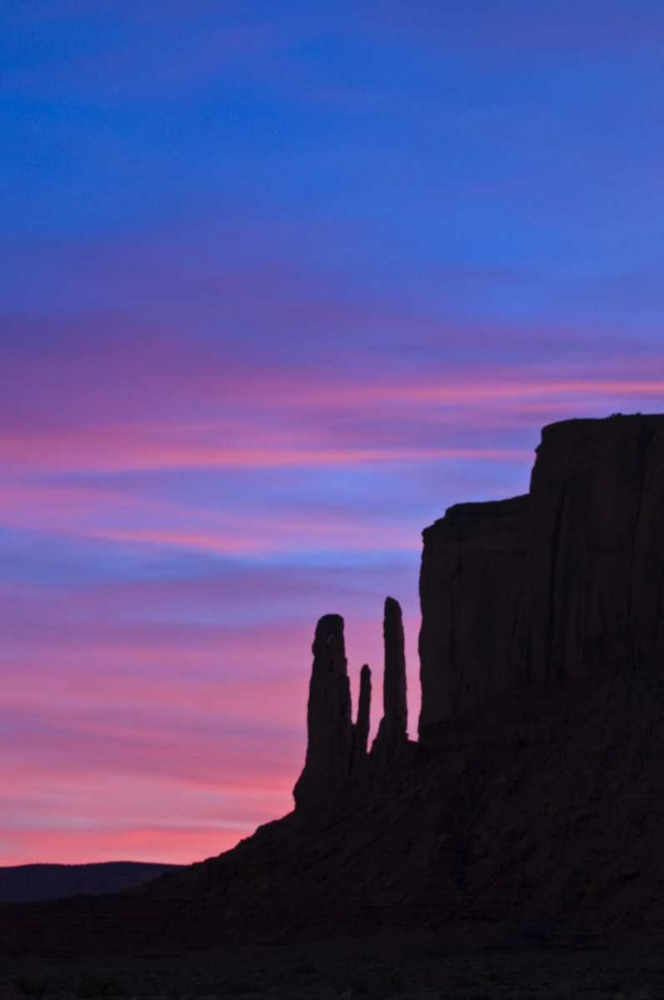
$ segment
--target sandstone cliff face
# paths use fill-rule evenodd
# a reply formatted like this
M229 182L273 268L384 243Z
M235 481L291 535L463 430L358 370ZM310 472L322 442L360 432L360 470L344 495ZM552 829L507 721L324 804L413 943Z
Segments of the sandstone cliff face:
M662 655L662 621L664 585L664 417L632 417L567 421L544 428L531 481L531 519L528 568L531 666L533 678L558 678L598 666L604 670L625 664L640 666Z
M422 622L420 641L422 692L420 739L435 742L446 719L477 708L499 690L551 683L590 671L645 666L662 660L664 649L664 416L634 416L595 420L574 420L551 425L543 430L528 496L493 503L458 505L425 532L420 587Z
M458 505L449 509L445 517L424 531L424 546L420 582L422 621L419 644L422 688L421 735L441 719L476 707L493 692L517 682L523 663L526 538L525 529L529 497L519 497L507 501Z

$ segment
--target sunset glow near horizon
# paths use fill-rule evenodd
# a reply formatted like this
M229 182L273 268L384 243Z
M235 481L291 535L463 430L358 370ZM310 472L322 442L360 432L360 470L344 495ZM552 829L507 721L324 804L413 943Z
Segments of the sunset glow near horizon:
M353 693L362 662L374 672L373 734L381 712L382 602L389 593L402 603L407 631L411 736L418 730L417 586L422 530L454 503L525 493L542 424L570 417L664 411L662 119L664 9L660 2L480 0L457 4L396 0L363 4L192 0L145 4L103 0L20 3L4 3L0 59L2 121L0 225L0 864L134 860L189 862L218 853L292 807L291 789L304 762L306 704L315 621L326 612L344 614Z

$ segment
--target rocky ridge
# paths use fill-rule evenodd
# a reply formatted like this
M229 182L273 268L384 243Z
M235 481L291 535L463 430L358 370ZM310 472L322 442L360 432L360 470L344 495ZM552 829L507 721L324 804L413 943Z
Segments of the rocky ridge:
M457 505L425 532L421 577L422 627L420 638L422 701L418 743L408 739L403 628L398 603L386 600L384 712L373 747L368 747L371 689L370 668L362 667L357 718L353 724L342 617L326 614L316 626L307 717L308 747L292 814L265 826L229 852L160 879L104 906L92 920L86 902L61 906L56 919L30 909L21 911L21 941L39 934L56 950L84 930L92 947L108 941L111 928L143 947L203 947L231 941L289 941L390 930L441 930L468 938L534 932L547 939L656 937L664 932L664 627L664 416L638 416L567 422L544 429L528 495L504 501ZM0 936L9 933L0 907Z
M660 515L664 505L664 416L616 416L602 420L570 420L544 427L527 495L502 502L457 505L425 532L420 588L422 627L420 638L422 705L419 729L422 742L435 743L448 718L471 711L502 690L536 686L542 689L593 670L609 673L629 664L636 670L661 665L664 654L664 532Z
M176 864L114 861L110 862L66 865L45 863L0 867L0 904L55 900L83 894L96 895L117 893L150 880L166 872L184 867Z

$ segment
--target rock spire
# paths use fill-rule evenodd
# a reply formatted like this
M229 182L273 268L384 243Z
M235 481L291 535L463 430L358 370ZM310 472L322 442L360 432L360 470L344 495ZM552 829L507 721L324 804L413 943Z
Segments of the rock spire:
M366 663L361 669L360 676L360 684L357 719L353 732L353 758L352 769L354 773L361 767L367 756L367 749L370 725L371 689L371 672L369 667Z
M340 615L330 614L324 616L318 621L312 650L314 658L310 683L307 717L308 740L305 765L293 791L297 808L306 808L318 804L345 784L350 774L353 752L353 727L351 719L351 700L344 640L344 620Z
M394 598L388 597L385 602L383 631L385 656L383 693L384 713L374 745L372 753L383 758L391 757L398 749L407 743L407 691L404 634L401 606Z

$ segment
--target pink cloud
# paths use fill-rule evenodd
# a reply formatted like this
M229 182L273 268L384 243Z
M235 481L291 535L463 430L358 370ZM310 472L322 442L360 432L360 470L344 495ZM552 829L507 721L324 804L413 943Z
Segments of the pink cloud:
M511 459L524 456L524 451L512 448L450 447L428 448L388 446L352 447L283 447L277 442L260 447L246 448L200 443L192 430L190 442L159 444L157 432L116 428L109 434L104 432L79 434L73 432L55 435L50 438L47 434L7 437L0 444L0 458L16 468L39 469L45 471L129 471L183 469L276 469L283 468L340 467L352 465L439 461L463 459ZM406 397L400 394L394 397L409 402L425 399L425 395ZM389 399L388 394L375 398ZM214 436L208 429L205 436Z
M346 570L339 554L413 559L412 592L404 595L407 624L411 733L415 733L418 708L416 566L420 540L397 500L378 515L373 509L375 496L334 506L311 498L301 484L330 473L413 475L438 469L446 488L434 487L441 514L451 481L464 461L483 471L483 490L500 483L500 468L522 468L524 489L538 426L549 419L660 403L664 396L662 365L616 358L595 366L454 364L397 370L353 365L282 370L265 359L253 363L174 338L110 338L108 329L92 348L79 329L35 360L15 345L2 375L3 434L0 438L0 527L34 533L33 545L45 540L134 558L216 556L229 577L136 579L39 582L29 579L0 582L3 687L0 709L12 724L0 762L0 812L10 818L0 848L3 860L96 860L125 856L190 861L226 848L256 825L290 809L290 790L303 760L311 636L316 616L333 610L345 614L353 692L362 661L374 669L373 731L381 714L381 597L392 587L382 570ZM181 486L192 472L208 469L240 475L268 472L289 491L276 511L246 491L244 507L224 491L200 504L164 490L142 491L140 477L68 476L60 473L178 472ZM330 557L319 573L309 564L298 577L297 565L323 551ZM258 576L244 571L259 559L269 559ZM297 567L289 574L279 560L283 557Z
M108 357L82 354L57 374L63 355L40 362L36 371L21 371L25 363L10 357L5 375L9 401L15 393L13 386L34 383L36 403L8 405L0 451L6 471L98 471L188 469L298 469L477 459L502 461L527 460L527 454L508 439L487 441L487 427L506 427L511 414L515 426L534 421L533 405L540 417L556 419L565 407L571 413L594 406L601 412L622 401L661 403L664 398L664 374L656 362L611 361L583 372L581 366L507 365L482 368L457 364L440 371L391 374L378 370L370 382L349 371L304 371L293 367L287 376L268 365L229 365L194 348L147 342L131 348L125 343ZM103 372L103 384L95 384L98 371ZM164 414L164 399L168 399L170 412Z
M88 542L99 542L125 548L187 551L232 557L264 557L278 554L329 550L346 551L416 552L419 547L419 538L405 525L391 525L388 533L384 523L372 517L370 511L299 509L294 501L278 512L279 530L275 532L275 513L249 510L245 513L225 506L219 510L201 509L160 499L148 499L131 492L124 494L98 487L80 486L70 482L40 483L22 481L5 483L0 482L0 525L17 529L29 529Z
M112 860L125 860L188 864L192 861L214 856L233 847L243 837L253 832L251 825L239 832L236 828L225 829L221 823L214 829L202 830L194 825L168 825L161 828L148 824L142 827L119 828L109 825L102 829L74 830L57 830L46 826L41 829L19 828L0 834L0 865L16 865L38 863L53 863L76 864Z
M204 710L203 702L187 707L184 699L133 702L130 689L120 701L106 700L103 684L94 702L82 703L64 692L62 682L71 686L73 678L56 663L50 669L60 676L60 692L54 684L55 701L12 697L6 703L0 767L0 809L3 819L0 853L5 864L24 860L22 837L26 829L34 831L32 860L73 860L80 846L105 841L108 856L117 857L125 835L131 844L145 827L171 848L180 841L180 859L189 861L223 850L263 821L291 809L290 788L302 754L301 739L281 736L273 721L266 727L264 712L243 723L238 708L243 691L228 692L237 699L235 711ZM260 686L254 687L253 697L260 695Z
M638 398L651 396L658 399L664 396L664 378L646 379L615 378L611 379L561 379L544 377L519 379L508 375L507 380L495 379L477 383L471 379L460 385L440 385L432 384L379 386L371 386L361 391L360 396L362 400L417 402L432 404L452 405L520 399L526 401L533 397L567 397L604 398L618 395Z
M3 661L4 686L0 703L10 726L1 727L9 744L0 755L0 808L4 821L0 858L5 863L40 860L94 860L122 857L190 861L224 850L258 824L291 809L291 788L304 757L305 713L313 622L242 627L131 624L125 627L109 623L108 587L99 594L72 596L35 605L29 594L0 592L0 610L5 646ZM347 637L351 676L355 697L359 666L369 659L375 672L374 732L380 715L381 631L379 607L375 617L349 619ZM416 618L407 618L411 694L411 730L417 717ZM72 604L81 616L80 627L63 628L62 616ZM186 828L176 819L184 813L192 819ZM154 581L158 593L165 583Z

